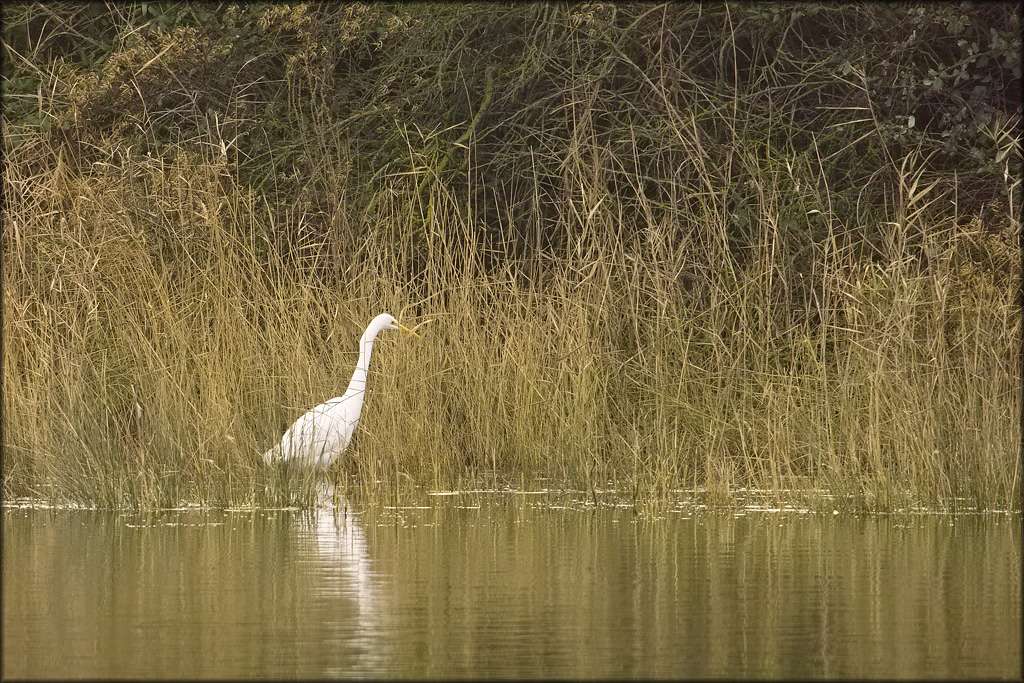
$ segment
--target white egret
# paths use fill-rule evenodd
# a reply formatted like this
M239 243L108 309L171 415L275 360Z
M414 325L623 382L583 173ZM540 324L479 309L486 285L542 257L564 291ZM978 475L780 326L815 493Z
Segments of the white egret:
M370 322L359 341L359 358L347 389L342 396L331 398L303 414L285 432L279 444L262 454L264 461L269 464L277 460L292 461L319 467L328 467L347 447L355 431L363 404L369 365L374 342L379 333L386 330L398 330L416 336L415 328L411 329L401 324L389 313L381 313Z

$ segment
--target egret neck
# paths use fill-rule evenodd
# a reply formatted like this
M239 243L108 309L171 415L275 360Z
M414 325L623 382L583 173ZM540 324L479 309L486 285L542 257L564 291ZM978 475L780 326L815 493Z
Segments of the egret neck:
M355 413L358 417L365 392L370 361L375 340L382 328L381 326L371 325L364 332L359 341L359 357L347 390L345 394L347 400L356 402Z

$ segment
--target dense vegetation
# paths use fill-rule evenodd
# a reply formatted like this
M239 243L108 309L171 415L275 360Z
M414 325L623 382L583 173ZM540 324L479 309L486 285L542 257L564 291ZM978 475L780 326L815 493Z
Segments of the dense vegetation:
M436 318L423 339L381 342L359 438L338 473L370 489L520 483L540 476L583 488L614 486L648 500L680 487L701 487L719 501L737 487L826 488L878 508L906 501L1019 508L1020 380L1020 14L1015 4L385 4L41 3L5 5L3 301L4 493L116 505L310 501L312 481L303 474L264 469L257 457L302 410L342 391L354 365L356 337L372 315L385 309L405 319Z

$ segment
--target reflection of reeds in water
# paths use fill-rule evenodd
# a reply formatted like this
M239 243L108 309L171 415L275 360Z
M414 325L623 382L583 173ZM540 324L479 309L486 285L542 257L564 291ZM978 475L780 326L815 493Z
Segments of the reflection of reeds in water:
M47 510L4 513L4 677L336 678L345 676L619 678L1020 677L1020 523L1005 514L953 517L942 515L709 515L639 520L628 510L568 511L531 503L403 511L402 524L380 511L367 513L366 524L330 512L188 512L148 514Z

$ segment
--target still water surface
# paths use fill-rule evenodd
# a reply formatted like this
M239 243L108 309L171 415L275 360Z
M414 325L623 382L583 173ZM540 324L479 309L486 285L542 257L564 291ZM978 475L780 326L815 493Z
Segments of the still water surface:
M629 509L568 510L525 496L434 498L421 507L361 510L120 513L88 511L5 509L3 513L3 677L417 677L500 676L533 677L1021 677L1020 516L862 515L670 512L659 518L636 517Z

